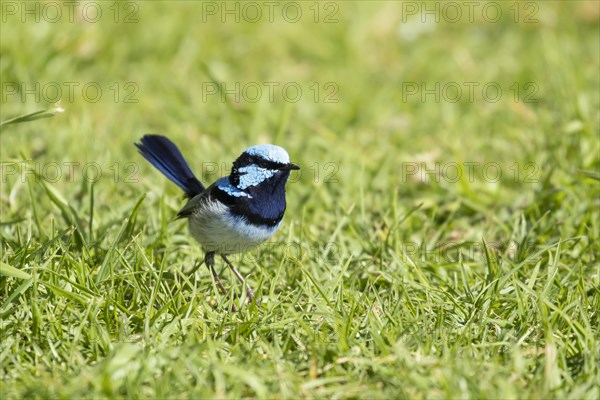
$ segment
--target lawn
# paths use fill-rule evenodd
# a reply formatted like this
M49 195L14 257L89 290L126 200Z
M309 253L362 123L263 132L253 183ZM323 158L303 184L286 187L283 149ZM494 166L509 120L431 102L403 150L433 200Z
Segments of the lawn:
M597 1L457 2L358 1L330 2L138 1L24 2L0 1L1 146L0 229L0 398L549 398L596 399L600 397L600 77L600 5ZM220 294L202 261L202 248L188 235L186 222L174 218L185 202L181 191L139 156L133 144L145 133L161 133L176 142L205 185L229 173L233 160L247 147L264 142L283 146L302 169L293 173L287 187L287 212L279 232L260 248L232 258L263 303L247 304L244 289L219 259L216 266L231 296Z

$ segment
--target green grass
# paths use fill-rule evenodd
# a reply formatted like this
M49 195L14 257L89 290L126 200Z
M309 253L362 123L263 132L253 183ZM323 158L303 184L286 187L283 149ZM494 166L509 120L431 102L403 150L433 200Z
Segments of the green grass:
M38 120L43 111L1 126L0 394L3 399L30 398L583 398L599 398L600 285L599 2L495 2L504 12L497 22L486 21L477 2L472 22L466 14L456 23L413 15L399 1L321 3L316 23L313 2L300 2L304 16L296 23L286 21L277 7L271 24L266 7L258 23L210 16L206 7L226 7L224 2L138 2L138 8L121 4L115 24L114 2L93 3L104 11L98 22L85 22L78 7L71 23L67 8L55 23L22 12L23 3L2 1L1 49L2 121L53 108L56 86L62 87L61 114ZM204 265L190 274L204 254L175 215L184 202L178 189L138 155L132 143L148 132L160 132L174 139L206 184L227 173L231 162L249 145L270 142L284 146L303 170L287 185L288 208L281 230L263 247L233 259L263 301L260 307L243 303L244 290L219 261L221 276L236 298L220 295ZM286 100L280 90L285 84L303 89L299 101ZM279 83L271 100L265 82ZM248 90L236 100L235 83ZM411 94L423 83L432 92ZM238 313L227 312L233 301L241 307ZM265 91L254 102L256 85ZM324 23L331 11L338 22ZM136 9L133 23L123 19ZM503 89L496 101L492 89Z

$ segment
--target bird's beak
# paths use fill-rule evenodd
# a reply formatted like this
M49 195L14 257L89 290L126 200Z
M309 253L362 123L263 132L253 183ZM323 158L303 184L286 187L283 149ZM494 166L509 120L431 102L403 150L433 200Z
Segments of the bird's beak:
M300 170L300 167L297 165L293 163L289 163L280 167L279 166L279 170L284 171L296 170Z

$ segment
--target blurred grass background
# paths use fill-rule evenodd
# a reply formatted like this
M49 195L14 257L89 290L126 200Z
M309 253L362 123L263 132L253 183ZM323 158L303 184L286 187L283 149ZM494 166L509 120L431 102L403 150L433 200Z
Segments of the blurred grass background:
M460 19L448 3L376 1L259 3L182 1L54 3L2 1L1 38L2 121L49 107L59 99L64 112L51 118L4 126L0 134L2 264L28 273L20 277L6 267L0 283L2 310L2 397L367 397L598 397L599 218L599 5L598 1L492 2L457 3ZM189 238L184 223L170 221L183 203L179 190L142 160L131 143L147 132L163 133L175 141L206 184L229 171L231 161L247 146L268 142L282 145L303 169L288 185L288 208L284 224L270 246L237 260L266 300L261 308L246 306L239 314L226 314L228 300L217 295L204 267L192 278L184 274L203 253Z

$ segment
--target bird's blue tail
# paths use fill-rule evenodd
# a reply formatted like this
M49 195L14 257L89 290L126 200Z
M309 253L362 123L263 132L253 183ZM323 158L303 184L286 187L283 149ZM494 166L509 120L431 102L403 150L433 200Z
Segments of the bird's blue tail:
M205 188L192 172L183 156L175 144L166 137L159 135L150 134L144 135L141 139L141 143L134 143L142 156L146 159L169 179L183 189L187 197L191 198L204 191Z

